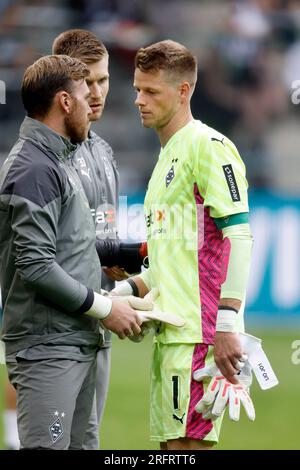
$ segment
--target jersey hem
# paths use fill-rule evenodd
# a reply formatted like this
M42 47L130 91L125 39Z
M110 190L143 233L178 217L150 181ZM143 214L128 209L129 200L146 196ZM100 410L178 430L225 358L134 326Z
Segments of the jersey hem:
M229 298L236 299L242 301L243 301L244 297L245 297L245 293L238 292L232 291L222 291L222 289L221 288L221 293L220 304L223 298Z
M203 339L196 338L188 340L184 340L180 339L176 340L159 340L155 338L153 343L157 343L165 345L180 344L198 344L213 345L213 343L211 342L203 341Z

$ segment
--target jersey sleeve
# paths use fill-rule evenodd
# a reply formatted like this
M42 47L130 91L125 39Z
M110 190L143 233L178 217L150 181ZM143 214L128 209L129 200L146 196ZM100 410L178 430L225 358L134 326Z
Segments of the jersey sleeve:
M245 172L245 166L234 144L228 139L215 131L212 131L199 137L194 144L193 155L194 159L193 164L193 171L199 191L204 200L204 207L209 208L210 216L214 218L222 218L230 215L249 212L247 191L248 187Z

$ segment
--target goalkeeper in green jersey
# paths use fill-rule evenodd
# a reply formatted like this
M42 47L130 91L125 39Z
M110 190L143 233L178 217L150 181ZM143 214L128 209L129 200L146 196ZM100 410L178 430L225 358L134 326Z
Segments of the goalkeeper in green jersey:
M150 416L151 439L159 441L162 449L207 449L218 441L222 415L228 400L231 404L231 417L238 419L241 402L250 419L254 419L254 409L248 391L252 379L250 364L237 376L246 361L239 334L243 329L243 310L253 242L248 221L247 184L244 165L234 144L228 138L192 117L190 102L197 80L197 61L190 51L180 44L167 40L139 50L136 55L134 82L136 101L144 127L155 129L160 140L161 150L149 183L144 205L147 230L147 238L150 269L118 285L114 292L120 295L136 295L143 297L153 288L158 287L160 294L156 301L158 310L174 313L186 322L180 329L166 323L156 325L152 370ZM207 377L214 379L208 387Z

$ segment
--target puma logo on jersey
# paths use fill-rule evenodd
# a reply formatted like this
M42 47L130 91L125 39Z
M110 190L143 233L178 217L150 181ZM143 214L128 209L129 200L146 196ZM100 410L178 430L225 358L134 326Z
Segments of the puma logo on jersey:
M166 187L168 187L174 178L175 177L174 166L173 164L169 171L166 177Z
M212 137L211 140L212 141L214 141L222 143L222 145L226 146L225 145L223 141L224 141L224 136L222 140Z
M87 176L90 181L91 182L92 182L90 174L90 169L87 165L85 159L82 157L78 157L77 160L78 165L79 163L80 169L81 174Z
M177 420L181 422L182 425L183 423L183 419L185 415L185 413L184 413L181 418L177 416L174 414L173 415L173 419Z
M87 168L86 170L82 168L80 170L82 175L83 175L87 176L90 181L91 182L92 182L90 174L90 168Z

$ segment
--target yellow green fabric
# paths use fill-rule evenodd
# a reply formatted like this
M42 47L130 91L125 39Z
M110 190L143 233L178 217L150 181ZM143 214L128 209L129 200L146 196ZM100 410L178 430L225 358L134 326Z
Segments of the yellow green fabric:
M170 344L166 345L157 342L154 344L151 374L150 403L150 440L155 441L164 442L171 439L175 439L187 436L187 420L190 403L190 395L192 371L192 364L195 345L190 344L174 345ZM218 442L221 425L223 416L213 422L212 428L203 440ZM202 367L209 365L213 360L213 349L210 345ZM178 377L178 397L174 407L174 378ZM204 382L204 393L210 381L209 379ZM201 385L197 382L196 385L200 390Z
M203 333L202 302L199 284L200 277L199 254L203 245L208 241L204 239L203 223L207 213L217 232L213 219L226 217L248 212L247 185L244 164L234 144L221 134L197 120L193 120L173 135L161 151L149 183L144 205L147 230L147 238L150 269L145 275L146 285L159 288L160 296L157 302L159 308L183 317L186 323L182 329L164 325L157 335L157 341L164 343L203 343ZM228 180L224 173L224 168L232 169L239 195L239 200L234 200L235 193L230 190ZM203 201L200 205L195 198L195 190ZM222 282L215 279L212 271L212 282ZM207 341L211 344L212 333ZM223 234L219 230L221 242Z

